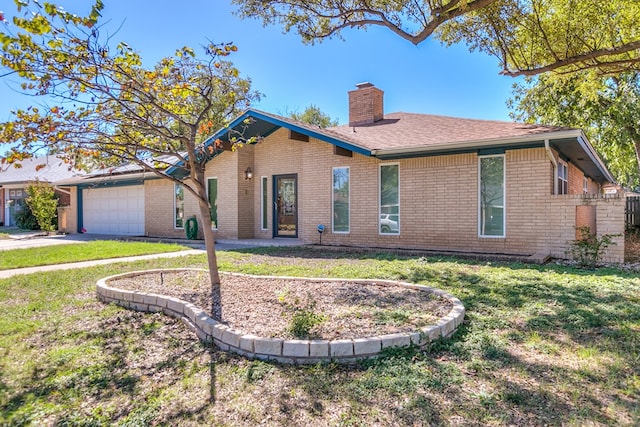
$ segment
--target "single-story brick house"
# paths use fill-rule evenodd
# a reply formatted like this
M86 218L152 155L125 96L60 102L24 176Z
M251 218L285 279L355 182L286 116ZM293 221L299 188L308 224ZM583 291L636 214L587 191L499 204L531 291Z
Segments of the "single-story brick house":
M416 249L458 252L565 257L568 241L575 239L575 227L585 225L601 235L620 233L624 230L624 199L615 195L603 196L605 186L614 185L612 176L580 129L403 113L385 114L383 107L383 92L368 82L349 92L349 124L323 129L262 111L249 110L231 122L230 129L241 129L245 137L258 136L258 142L234 151L224 151L208 163L206 171L216 235L218 239L295 238L307 243L319 243L318 225L324 225L323 245ZM180 186L133 169L115 174L89 177L77 185L78 228L93 232L116 233L168 237L185 237L185 219L198 214L197 204ZM621 238L606 254L610 261L622 261L624 242ZM222 129L208 140L229 141L229 129ZM167 172L179 176L179 164Z
M79 172L73 170L61 159L52 155L48 155L22 160L17 168L8 164L1 165L0 170L0 227L16 226L16 213L23 209L27 195L25 190L28 184L37 180L52 183L73 178L79 176ZM59 187L56 193L58 197L60 206L68 206L70 202L70 188Z

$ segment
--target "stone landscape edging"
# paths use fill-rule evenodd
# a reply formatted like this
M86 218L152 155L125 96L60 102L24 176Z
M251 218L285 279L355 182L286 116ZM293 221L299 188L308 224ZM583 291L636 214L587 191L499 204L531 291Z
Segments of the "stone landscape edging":
M403 282L388 280L318 278L308 278L281 276L261 276L232 273L225 274L255 278L333 282L351 282L400 286L427 292L448 300L453 306L449 313L433 324L414 332L395 333L378 336L335 340L303 340L261 337L245 333L216 321L203 310L193 304L177 298L156 294L125 290L109 286L108 282L115 279L164 272L189 271L208 271L203 269L158 269L130 272L111 276L97 280L97 298L106 303L113 303L134 310L146 312L161 312L175 318L182 318L191 326L202 341L212 343L222 350L232 352L251 359L272 360L289 364L314 364L320 362L332 362L347 363L378 356L385 348L416 346L423 348L433 341L442 338L450 337L464 320L465 308L461 301L452 295L436 288Z

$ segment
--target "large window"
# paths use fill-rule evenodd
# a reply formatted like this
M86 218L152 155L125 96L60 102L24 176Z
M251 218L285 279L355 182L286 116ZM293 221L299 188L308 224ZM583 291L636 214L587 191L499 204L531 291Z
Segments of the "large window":
M174 186L174 222L175 228L184 228L184 189L181 184L175 183Z
M399 234L400 226L400 215L399 208L400 204L399 197L399 164L385 164L380 166L379 183L380 192L379 207L379 232L382 234Z
M504 155L497 156L492 156L480 157L479 170L479 196L480 200L479 207L479 235L485 237L505 237L505 176Z
M209 178L207 184L207 190L210 207L210 216L212 224L211 225L213 229L217 229L218 227L217 197L218 193L218 182L217 178Z
M334 233L348 233L350 230L350 171L349 167L337 167L333 169L333 201L332 205L333 209L333 220L332 229Z
M266 176L261 178L261 230L267 230L268 226L268 209L269 205L268 200L268 192L267 190L268 180Z
M568 165L561 161L558 164L558 194L564 195L568 193Z

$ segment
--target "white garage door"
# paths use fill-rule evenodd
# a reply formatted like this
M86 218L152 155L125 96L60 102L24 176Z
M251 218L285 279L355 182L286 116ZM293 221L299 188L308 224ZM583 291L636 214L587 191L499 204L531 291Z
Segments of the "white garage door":
M82 193L83 211L83 227L87 233L98 234L131 235L145 235L144 200L144 185L137 185L92 189L84 189Z

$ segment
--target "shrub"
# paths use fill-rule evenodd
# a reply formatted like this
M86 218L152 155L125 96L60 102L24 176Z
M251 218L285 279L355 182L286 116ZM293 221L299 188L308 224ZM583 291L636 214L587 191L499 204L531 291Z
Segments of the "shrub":
M569 251L572 257L581 267L594 268L600 261L607 247L617 244L611 240L620 234L606 234L599 238L596 234L592 234L589 227L583 227L577 227L578 239L571 242Z
M32 212L41 230L48 232L54 232L57 228L57 211L58 201L56 196L54 187L50 184L44 182L36 181L26 186L26 192L28 196L26 199L26 203Z
M37 220L33 213L28 204L25 204L20 207L15 209L13 214L15 218L17 226L22 229L31 230L37 230L40 228Z

